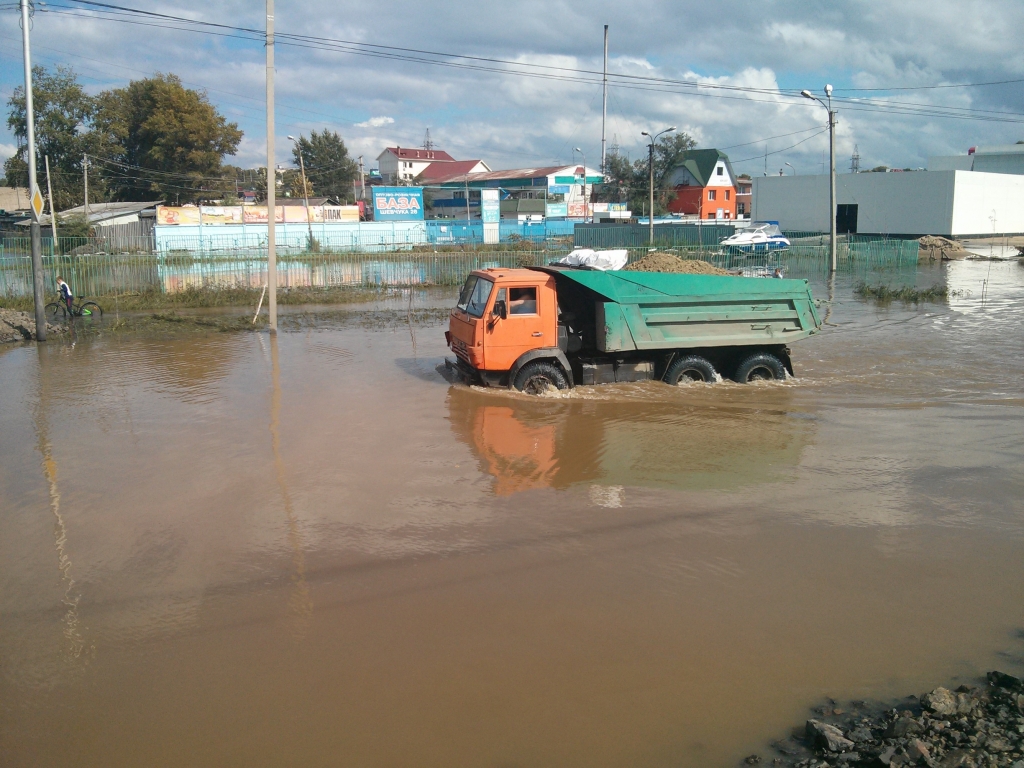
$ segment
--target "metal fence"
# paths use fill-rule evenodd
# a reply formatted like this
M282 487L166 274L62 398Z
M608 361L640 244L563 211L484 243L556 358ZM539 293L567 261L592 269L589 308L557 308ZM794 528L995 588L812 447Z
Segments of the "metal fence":
M156 253L88 253L43 255L44 279L48 291L55 290L55 278L58 274L71 284L77 295L99 297L151 291L169 293L190 289L258 288L267 282L267 258L265 248L219 254L182 252ZM525 249L406 251L379 253L284 253L278 257L278 284L284 288L372 287L427 285L452 286L461 284L471 269L544 265L556 260L569 251L570 245ZM699 259L728 270L743 270L750 274L781 268L787 277L819 277L829 272L828 244L802 243L780 252L748 254L718 252L699 245L664 249L686 259ZM863 276L916 269L919 243L913 240L851 239L840 244L837 256L839 272ZM26 249L6 250L0 257L0 296L24 296L32 294L31 260ZM631 263L649 252L647 246L628 249Z

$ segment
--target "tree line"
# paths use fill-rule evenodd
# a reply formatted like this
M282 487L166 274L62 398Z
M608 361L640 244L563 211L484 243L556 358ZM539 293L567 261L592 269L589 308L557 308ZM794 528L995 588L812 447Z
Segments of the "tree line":
M160 74L91 96L84 90L72 68L59 65L53 72L37 65L33 70L33 92L38 182L45 192L44 157L48 156L54 207L58 212L84 203L84 174L88 169L90 202L162 200L167 203L234 202L243 190L254 190L258 201L266 198L266 168L247 170L223 162L236 153L244 134L241 129L218 112L203 91L186 88L175 74ZM293 145L293 159L298 166L300 153L306 169L306 194L334 197L344 202L353 198L352 183L359 173L339 134L326 129L301 136ZM17 87L8 101L7 124L18 141L18 151L4 163L4 182L9 186L28 186L26 103L23 87ZM298 170L287 170L282 180L285 192L301 198L304 189Z

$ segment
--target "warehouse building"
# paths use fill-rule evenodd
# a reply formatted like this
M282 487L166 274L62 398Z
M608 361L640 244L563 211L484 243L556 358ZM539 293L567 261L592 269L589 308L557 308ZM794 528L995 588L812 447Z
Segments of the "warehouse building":
M840 174L836 177L837 225L838 232L906 236L938 235L957 237L1024 234L1024 175L958 170L908 172ZM829 177L825 175L756 177L753 181L752 219L776 220L784 230L829 231Z

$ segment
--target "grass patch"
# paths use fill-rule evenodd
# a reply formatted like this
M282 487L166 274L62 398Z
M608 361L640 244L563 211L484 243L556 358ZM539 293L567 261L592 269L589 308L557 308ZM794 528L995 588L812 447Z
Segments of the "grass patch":
M216 307L250 307L254 310L260 299L261 289L220 288L188 288L174 293L164 293L157 291L136 292L95 298L106 313L123 312ZM278 305L325 304L342 304L372 301L396 294L396 290L388 287L374 288L341 286L328 288L295 288L278 290ZM2 296L0 300L0 307L29 312L35 311L32 296ZM265 297L264 308L268 305Z
M881 303L896 301L907 303L937 302L947 300L950 294L949 289L944 285L938 284L927 288L905 287L895 288L885 285L869 285L864 282L855 287L855 293L859 298L872 299Z

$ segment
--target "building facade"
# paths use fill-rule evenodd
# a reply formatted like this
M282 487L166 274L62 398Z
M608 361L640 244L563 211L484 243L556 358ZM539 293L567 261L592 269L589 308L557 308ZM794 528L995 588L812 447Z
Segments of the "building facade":
M455 159L446 152L438 150L417 148L387 147L377 158L380 175L386 184L405 183L410 183L429 166L434 163L444 163L455 162Z
M736 178L727 155L716 149L702 149L686 151L680 163L668 176L667 185L674 191L675 197L668 205L668 210L672 213L704 219L737 219L737 201Z
M905 236L938 235L953 237L1024 234L1024 175L951 170L892 173L839 174L836 178L837 226L840 232ZM829 231L829 177L825 175L806 176L756 177L753 181L753 218L759 220L777 220L784 230Z

